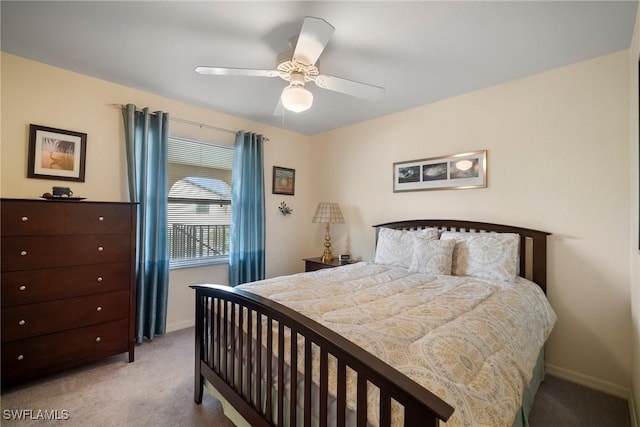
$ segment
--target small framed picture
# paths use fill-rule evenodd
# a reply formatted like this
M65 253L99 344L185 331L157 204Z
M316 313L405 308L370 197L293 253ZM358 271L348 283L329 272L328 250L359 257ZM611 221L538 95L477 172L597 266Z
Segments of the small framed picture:
M27 178L33 178L85 182L86 143L87 137L86 133L64 130L31 124L30 128Z
M295 171L296 170L277 166L273 166L273 173L272 192L273 194L294 195L295 185Z

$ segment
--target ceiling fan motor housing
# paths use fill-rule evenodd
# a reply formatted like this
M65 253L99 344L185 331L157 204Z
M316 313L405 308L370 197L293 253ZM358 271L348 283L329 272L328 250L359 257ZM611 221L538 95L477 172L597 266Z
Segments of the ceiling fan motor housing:
M279 77L284 80L294 82L294 78L297 84L299 77L297 76L302 76L303 80L301 84L311 81L315 81L315 79L319 74L318 61L314 64L304 64L293 58L294 50L288 50L279 54L276 59L276 68L279 73Z

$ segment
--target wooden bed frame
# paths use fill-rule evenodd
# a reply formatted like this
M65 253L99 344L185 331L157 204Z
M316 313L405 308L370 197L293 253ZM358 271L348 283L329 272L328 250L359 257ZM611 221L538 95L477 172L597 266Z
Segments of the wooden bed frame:
M251 426L284 426L286 418L296 420L301 415L305 427L311 427L312 384L310 375L312 363L320 363L319 404L319 426L327 426L328 368L329 357L337 360L336 426L344 426L346 417L346 377L347 367L357 374L357 427L364 427L367 423L367 382L380 389L379 403L380 427L391 426L391 400L404 407L405 426L436 426L450 417L454 409L438 397L381 360L324 326L278 303L243 290L217 285L191 285L196 292L195 360L194 401L201 404L206 379L238 411ZM376 225L376 234L382 227L407 230L435 227L441 230L472 232L504 232L517 233L521 236L520 275L529 278L546 291L546 238L550 233L517 227L479 222L438 219L394 222ZM284 340L277 340L275 347L272 330L275 325L279 336L284 336L285 331L291 333L291 366L296 366L298 358L297 340L304 340L303 401L297 401L298 387L297 369L289 370L290 402L286 402L284 378L285 366L284 357L278 359L277 354L284 354ZM263 339L262 322L253 321L254 317L266 321L266 344ZM312 345L319 348L320 357L312 359ZM275 361L277 381L273 381L273 367ZM266 358L265 367L255 362ZM283 409L288 405L287 418ZM305 408L298 414L298 407Z

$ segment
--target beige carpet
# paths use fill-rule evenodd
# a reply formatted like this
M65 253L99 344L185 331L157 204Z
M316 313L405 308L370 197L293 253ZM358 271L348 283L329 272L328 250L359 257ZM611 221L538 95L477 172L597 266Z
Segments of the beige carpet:
M547 375L537 394L529 419L531 427L630 427L631 423L628 403L623 399L570 382L553 376Z
M1 398L2 416L0 423L4 426L56 425L73 426L208 426L225 427L234 425L223 415L220 403L205 392L201 406L193 402L193 372L194 362L193 329L189 328L155 338L153 342L147 342L136 347L135 361L128 364L126 354L112 357L101 362L53 376L16 388L4 390ZM37 410L57 410L62 417L62 410L68 410L69 419L56 421L28 420L7 420L7 410L32 409L34 419Z

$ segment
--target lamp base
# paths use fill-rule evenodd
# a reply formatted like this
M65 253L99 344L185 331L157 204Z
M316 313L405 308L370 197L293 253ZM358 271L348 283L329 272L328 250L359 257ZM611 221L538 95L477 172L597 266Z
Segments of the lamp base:
M327 248L326 248L321 258L322 262L329 262L334 260L336 258L332 255L331 251Z
M324 252L321 258L323 262L329 262L333 260L334 258L331 252L331 242L330 235L329 230L330 232L330 227L329 223L326 223L326 229L324 247L325 247Z

